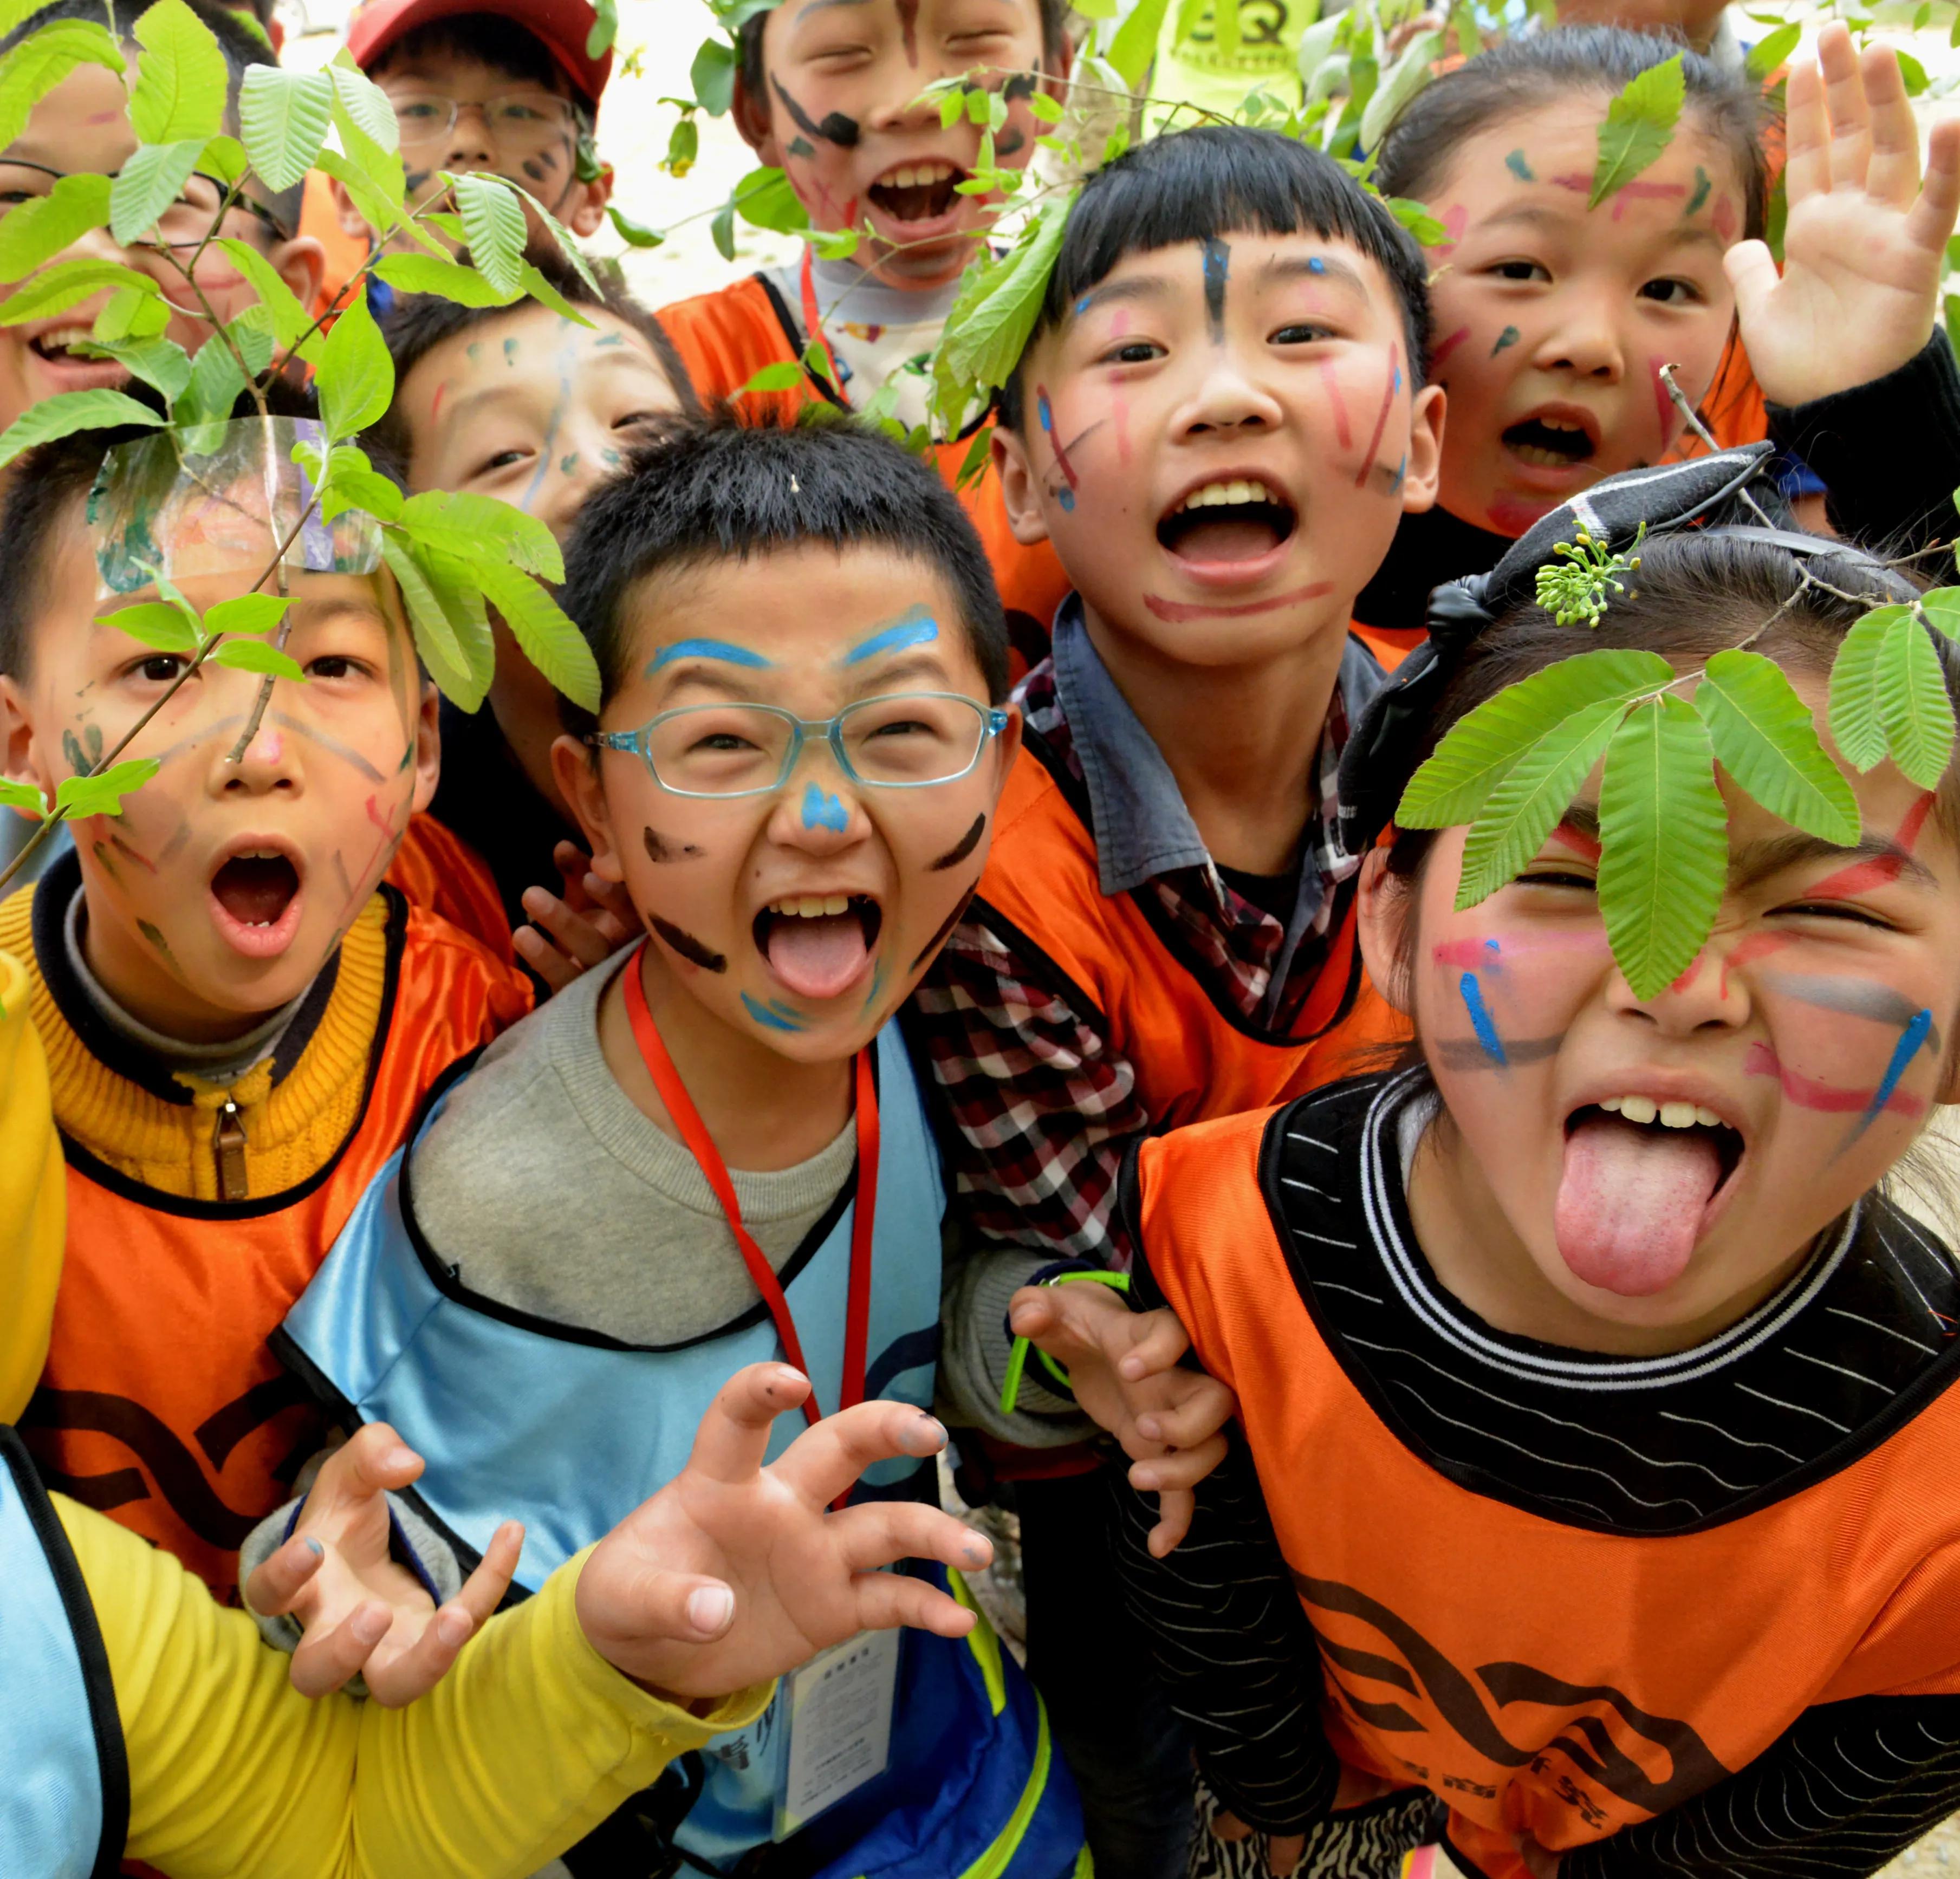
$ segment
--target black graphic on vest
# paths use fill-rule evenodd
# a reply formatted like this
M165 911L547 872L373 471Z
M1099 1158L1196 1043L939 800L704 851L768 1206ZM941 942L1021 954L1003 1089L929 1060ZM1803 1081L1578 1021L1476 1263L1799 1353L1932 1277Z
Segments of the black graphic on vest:
M1333 1669L1428 1700L1443 1722L1476 1753L1498 1766L1546 1772L1545 1757L1559 1751L1583 1774L1628 1805L1659 1815L1705 1790L1729 1773L1687 1722L1651 1715L1614 1687L1573 1683L1530 1665L1502 1661L1476 1667L1474 1681L1401 1617L1354 1587L1293 1572L1296 1585L1309 1607L1348 1616L1370 1626L1400 1654L1398 1659L1358 1648L1315 1629L1320 1649ZM1573 1717L1549 1744L1521 1747L1512 1743L1477 1687L1480 1683L1499 1712L1517 1703L1564 1708L1600 1703L1610 1706L1630 1731L1666 1752L1671 1769L1665 1779L1656 1780L1620 1747L1599 1716ZM1357 1694L1346 1678L1330 1674L1330 1680L1357 1718L1383 1731L1424 1732L1426 1725L1395 1700L1373 1701ZM1475 1783L1459 1782L1465 1792L1485 1792ZM1565 1797L1577 1806L1585 1797L1577 1790Z

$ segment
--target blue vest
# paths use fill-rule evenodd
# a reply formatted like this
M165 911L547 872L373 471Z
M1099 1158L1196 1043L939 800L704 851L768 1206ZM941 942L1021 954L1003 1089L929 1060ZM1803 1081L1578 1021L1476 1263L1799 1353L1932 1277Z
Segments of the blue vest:
M275 1339L282 1356L358 1421L387 1420L428 1464L412 1493L435 1522L479 1556L503 1518L522 1519L527 1531L518 1582L533 1591L561 1563L602 1537L685 1466L701 1416L735 1369L784 1356L774 1324L760 1301L721 1332L674 1346L646 1348L550 1322L468 1292L422 1237L412 1207L413 1148L447 1098L444 1088L411 1144L377 1177ZM1056 1879L1072 1871L1081 1836L1073 1787L1048 1748L1045 1716L1013 1664L981 1664L972 1646L909 1633L904 1642L890 1768L805 1830L835 1839L841 1818L862 1821L835 1862L839 1873L933 1879L963 1872L1010 1831L1007 1862L982 1868L1001 1879ZM887 1025L877 1041L880 1145L865 1394L931 1406L937 1359L943 1187L920 1093L896 1025ZM715 1739L704 1752L707 1780L673 1838L696 1858L724 1866L770 1838L787 1738L777 1704L747 1729ZM838 1404L854 1201L848 1187L780 1273L821 1407ZM934 1498L932 1464L897 1457L870 1470L854 1496ZM925 1807L918 1840L877 1864L863 1841L905 1816L910 1793ZM773 1459L807 1426L800 1408L778 1418L768 1445ZM1004 1795L989 1830L981 1795ZM1048 1858L1051 1830L1073 1842ZM1013 1864L1013 1847L1026 1842L1032 1863Z
M105 1655L87 1589L59 1522L14 1430L0 1424L0 1871L11 1879L108 1879L118 1871L127 1827L129 1795L124 1747Z

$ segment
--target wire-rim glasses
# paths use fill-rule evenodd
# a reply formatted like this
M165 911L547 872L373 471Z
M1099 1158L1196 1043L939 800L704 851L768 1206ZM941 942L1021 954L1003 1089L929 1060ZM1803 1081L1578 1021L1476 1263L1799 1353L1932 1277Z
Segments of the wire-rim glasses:
M185 181L183 193L162 211L155 227L155 238L123 244L132 247L195 249L212 236L221 205L224 205L228 186L218 179L196 172ZM29 202L46 200L52 193L53 186L71 173L21 158L0 160L0 220L14 207L27 205L9 199L18 194ZM242 192L225 205L250 213L282 240L289 234L280 218L266 206ZM46 189L30 189L14 173L24 171L52 180ZM189 192L195 184L205 185L210 193L207 202Z

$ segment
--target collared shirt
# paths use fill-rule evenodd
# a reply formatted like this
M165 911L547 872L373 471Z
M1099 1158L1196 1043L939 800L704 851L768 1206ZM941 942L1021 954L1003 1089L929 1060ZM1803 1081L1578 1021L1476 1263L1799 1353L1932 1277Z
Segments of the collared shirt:
M1126 1252L1111 1240L1115 1180L1125 1147L1154 1123L1137 1092L1135 1070L1105 1034L1102 1020L1039 952L990 927L982 912L960 922L915 995L915 1026L957 1128L947 1146L964 1212L981 1236L1063 1257L1123 1264ZM1086 806L1105 896L1131 894L1177 923L1204 995L1251 1027L1283 1032L1314 987L1329 933L1359 866L1338 843L1336 771L1350 723L1382 682L1381 670L1363 647L1351 640L1318 742L1312 807L1303 838L1298 889L1286 922L1233 890L1211 859L1168 765L1097 655L1072 595L1056 618L1054 657L1036 668L1016 692L1032 746L1068 793Z

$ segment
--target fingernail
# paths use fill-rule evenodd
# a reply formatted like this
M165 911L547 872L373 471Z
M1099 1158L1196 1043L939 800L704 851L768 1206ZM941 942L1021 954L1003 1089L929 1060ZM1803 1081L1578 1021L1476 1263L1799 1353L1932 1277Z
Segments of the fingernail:
M727 1624L733 1616L733 1596L730 1588L723 1585L708 1585L698 1587L688 1596L685 1608L689 1623L698 1632L706 1636L718 1635Z
M404 1445L391 1450L383 1459L383 1465L391 1470L415 1464L419 1459L415 1452Z
M1137 1380L1144 1375L1144 1368L1141 1359L1130 1356L1122 1359L1118 1366L1119 1373L1128 1380Z
M468 1638L473 1626L469 1614L460 1609L447 1608L438 1614L435 1623L438 1637L444 1644L451 1646L459 1645Z
M914 1432L921 1434L934 1449L943 1446L947 1439L947 1431L937 1418L922 1410L918 1412Z
M518 950L529 955L541 952L543 949L543 942L532 928L527 926L518 928L513 935L514 943Z
M304 1537L304 1544L316 1557L324 1558L324 1550L323 1544L316 1538L310 1535Z
M1155 1470L1144 1467L1139 1467L1132 1470L1130 1477L1131 1483L1134 1488L1145 1491L1155 1490L1160 1486L1160 1477Z
M976 1567L982 1566L988 1563L991 1556L991 1547L977 1538L967 1543L963 1554L966 1564Z

